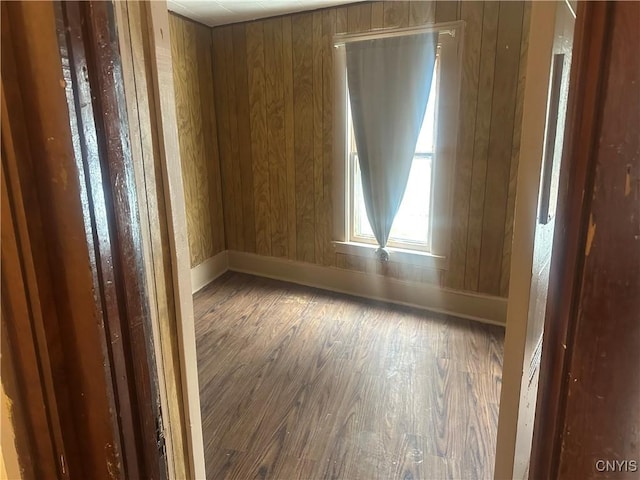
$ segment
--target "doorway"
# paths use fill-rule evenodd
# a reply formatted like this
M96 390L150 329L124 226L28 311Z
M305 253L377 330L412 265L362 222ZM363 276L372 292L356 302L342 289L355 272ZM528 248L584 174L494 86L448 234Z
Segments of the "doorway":
M176 237L175 249L181 251L181 262L185 262L178 268L183 272L178 274L173 271L173 278L183 279L179 281L181 292L181 297L180 302L183 309L183 325L178 327L182 332L182 345L177 346L184 351L180 354L183 358L187 353L187 349L194 347L195 342L185 342L184 338L192 338L193 332L184 330L184 326L188 326L189 323L188 319L190 315L184 315L185 312L192 308L185 304L189 303L187 299L191 294L191 289L187 288L188 284L185 280L186 276L184 270L188 268L187 254L185 252L187 247L184 236L185 232L179 229L185 226L184 219L184 215L182 215L183 219L179 223L175 223L172 228L174 229L173 235L181 235L181 239ZM545 48L545 45L550 46L552 42L552 32L548 28L532 29L530 31L535 32L530 39L531 43L540 47ZM536 83L533 79L538 79L542 85L546 85L549 80L548 76L549 66L549 58L540 60L542 65L547 64L541 69L535 69L531 71L527 78L531 83ZM539 109L532 108L536 111L532 111L528 112L532 123L536 125L532 130L539 132L540 130L544 130L544 109L543 107L541 115ZM543 131L539 136L539 138L532 138L536 136L534 135L528 138L529 143L526 147L530 147L534 150L542 150L543 136ZM195 408L196 401L194 399L194 387L196 384L192 382L190 386L185 386L184 381L182 385L185 390L191 392L183 398L190 398L189 402L190 408ZM531 104L541 104L540 99L542 98L546 98L546 88L533 93L531 97ZM178 194L178 188L168 195L171 203L175 202L176 204L182 202L182 200ZM193 379L193 364L191 362L187 365L182 362L180 366L183 372L187 369L191 371L191 378ZM549 23L545 23L550 17L547 16L545 20L540 19L545 16L541 13L540 16L535 16L538 27ZM163 81L158 83L154 88L158 88L157 85L163 86L166 88L172 82L165 76ZM161 44L164 40L164 47L163 55L167 55L166 46L166 37L163 41L157 37L153 40L158 42L156 46ZM174 163L174 168L167 170L169 175L179 175L179 165L176 169ZM534 17L533 13L537 11L537 9L543 7L534 6L532 12L532 22ZM174 153L176 152L175 147L175 137L169 139L174 142L172 148ZM162 65L163 68L167 68L166 57L161 61L165 61ZM175 135L175 132L165 132L168 137ZM535 192L533 197L537 198L537 184L534 188ZM197 436L192 436L192 442L197 443ZM158 97L163 97L156 91L156 101ZM530 292L530 284L529 282L528 287L527 296ZM244 168L246 171L246 166L239 165L239 168ZM523 139L523 149L526 142ZM533 239L533 232L529 232ZM171 129L170 124L166 129ZM224 262L222 262L222 268L224 268ZM166 75L166 69L165 71L162 75ZM163 15L161 12L157 15ZM241 233L237 232L235 233L239 235ZM177 207L179 209L185 207ZM242 232L243 236L246 232ZM192 351L189 355L193 355ZM192 356L190 360L194 360ZM157 35L160 35L159 30ZM527 301L527 308L529 304ZM193 444L191 448L194 448ZM180 214L177 215L179 218Z
M541 98L544 92L546 100L531 116L538 115L535 121L527 114L523 122L534 148L521 155L518 189L520 198L516 205L516 221L514 225L514 249L522 253L511 264L512 277L505 343L505 363L496 467L496 478L527 478L538 389L539 370L543 344L543 330L546 312L550 270L559 188L559 173L561 167L573 45L573 32L575 21L575 6L567 2L549 3L543 14L548 17L543 24L548 29L547 44L540 51L539 57L530 57L530 67L549 73L548 80L537 87L539 91L530 94ZM539 116L544 113L546 119L541 124ZM529 180L539 179L538 184Z

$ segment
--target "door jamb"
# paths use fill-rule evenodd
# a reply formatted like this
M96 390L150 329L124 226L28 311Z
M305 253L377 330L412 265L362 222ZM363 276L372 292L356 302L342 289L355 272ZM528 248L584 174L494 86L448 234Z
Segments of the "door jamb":
M530 32L527 60L522 119L522 130L518 171L512 246L512 251L519 254L512 255L507 313L501 395L499 412L494 479L512 478L517 448L518 415L523 374L524 351L527 332L529 303L539 184L546 117L546 106L555 24L556 2L533 2L531 9Z
M149 86L155 103L156 123L163 178L163 193L166 207L170 255L171 256L173 291L175 301L176 327L180 360L180 374L184 411L184 423L187 430L187 454L188 470L192 478L206 478L197 364L195 330L189 252L183 182L181 172L180 151L177 130L177 117L174 96L174 88L168 10L166 2L159 1L144 2L148 28L148 39L150 43L152 82Z
M584 261L584 252L589 226L590 199L583 194L592 190L597 152L595 145L598 140L599 115L604 101L603 86L606 76L607 49L613 5L608 2L579 2L574 37L574 49L569 94L565 144L560 174L560 198L564 199L557 212L557 233L554 238L544 332L544 348L542 353L529 478L557 478L568 384L568 373L573 344Z

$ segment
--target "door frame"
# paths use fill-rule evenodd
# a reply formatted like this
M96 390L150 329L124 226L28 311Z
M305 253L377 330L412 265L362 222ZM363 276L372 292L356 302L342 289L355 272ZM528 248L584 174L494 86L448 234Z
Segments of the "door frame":
M84 210L88 244L93 248L95 292L98 308L104 319L108 358L115 402L118 408L122 450L126 475L132 477L140 475L163 480L168 476L166 452L163 445L163 425L155 345L157 341L151 321L147 280L144 274L146 267L138 195L135 189L135 171L130 139L128 118L123 108L125 101L118 38L115 29L114 5L107 2L70 2L55 3L58 39L65 83L70 122L76 160L87 205Z
M612 4L608 2L577 2L577 7L568 102L556 216L556 232L554 236L544 328L543 341L532 443L529 458L529 478L556 478L562 435L567 387L567 373L572 350L578 297L582 280L582 269L584 262L584 249L590 230L588 215L590 200L583 195L590 190L595 173L597 133L599 124L598 114L605 99L602 88L606 73L606 47L609 43ZM507 335L505 341L505 355L495 478L512 478L514 457L519 454L516 447L518 428L516 387L519 393L518 376L522 376L522 362L509 364L524 345L526 330L526 309L510 323L509 312L507 319ZM515 300L525 302L520 308L528 307L528 297L511 297L518 292L510 291L509 308L517 308ZM521 269L515 273L512 261L512 283L519 273L521 282L532 271ZM514 227L514 246L518 227L518 198L516 204L516 223ZM518 196L522 202L522 191L518 182ZM512 339L519 333L521 342ZM519 287L519 293L525 293L524 287ZM530 201L535 197L530 191ZM523 137L526 128L523 122Z
M518 405L520 396L530 288L533 244L537 214L538 183L530 180L540 177L546 115L546 105L554 30L555 2L533 2L531 9L530 32L524 98L521 142L513 239L513 251L522 252L512 257L503 375L496 454L495 478L511 478L514 463L518 425ZM174 98L165 93L174 91L167 7L165 2L148 2L147 7L148 33L151 46L151 68L154 81L152 86L156 107L156 127L161 139L161 151L165 182L163 195L166 202L169 221L173 287L176 298L177 331L179 336L182 391L188 435L190 470L195 478L205 478L204 456L196 355L194 321L183 190ZM578 143L579 134L573 134L574 124L581 113L575 111L576 88L572 88L573 95L570 99L566 131L572 140L566 143L564 157L569 144ZM546 378L554 372L546 372L552 348L543 349L539 392L554 378ZM576 25L575 56L586 55L579 47L584 40L584 26L579 14ZM558 283L558 261L555 261L557 244L562 244L561 234L555 236L551 280ZM558 222L562 225L564 206L559 199L557 216ZM545 325L545 348L548 343L561 345L557 338L548 338ZM585 6L580 2L579 10L601 10L603 6ZM567 282L575 282L574 271L564 271ZM549 302L558 302L558 294L550 294ZM577 70L572 67L571 82L575 81ZM569 165L562 164L562 172L568 171ZM537 452L535 440L539 435L534 438L534 456Z
M590 229L589 216L591 198L583 193L592 191L598 151L597 146L601 112L605 101L603 86L607 73L607 48L610 37L613 5L608 2L579 2L574 37L574 47L563 158L560 174L560 188L557 215L557 234L554 238L543 343L530 469L530 478L556 478L564 424L564 417L568 386L568 373L578 316L577 311L585 259L584 251Z
M17 394L11 392L14 403L31 394L25 408L46 410L47 422L39 421L43 415L25 416L30 439L18 445L26 478L48 472L47 477L143 478L167 478L166 458L162 452L162 414L159 410L157 363L144 273L148 267L144 261L127 118L125 114L119 51L113 4L106 2L21 2L3 3L2 8L2 118L3 157L2 161L3 199L3 234L13 234L13 242L3 242L3 294L2 325L9 333L12 353L23 346L34 354L11 357L17 376L27 369L37 373L21 381ZM32 400L32 392L42 392L43 401Z
M512 257L510 290L504 358L519 359L519 364L510 361L504 371L497 445L495 478L510 478L516 453L517 415L522 377L521 369L526 335L526 320L531 280L531 269L538 197L538 182L531 182L530 178L539 178L541 172L547 97L554 31L555 2L533 2L531 12L529 46L524 96L522 136L521 141L513 240L514 249L524 253ZM167 7L164 1L148 3L149 34L152 45L153 92L157 108L156 127L162 137L162 162L167 181L164 186L164 194L169 218L174 292L176 297L177 328L180 339L180 353L184 407L189 429L189 445L188 460L196 478L204 478L204 456L195 345L195 335L184 200L174 98L160 93L173 92L173 80Z
M206 479L198 377L196 343L187 227L174 91L174 85L168 9L166 1L145 1L139 3L141 19L134 19L126 13L131 0L116 2L116 15L118 24L120 49L124 58L136 49L143 51L144 65L135 65L131 58L123 62L123 73L126 83L133 84L145 75L149 92L149 105L150 117L138 116L139 128L152 133L157 138L157 150L152 153L159 155L162 174L162 191L158 193L165 201L170 256L172 289L174 299L175 331L178 338L179 368L181 405L177 412L166 404L172 400L168 391L164 391L165 412L168 424L183 425L186 431L186 447L185 458L172 458L175 464L183 464L189 478ZM160 375L169 368L170 353L160 341L157 356ZM134 91L125 91L126 103L131 113L143 107L138 102ZM141 35L125 34L124 29L141 31ZM176 432L172 437L178 441L183 432ZM146 275L153 277L153 272L148 265ZM167 438L170 456L172 438ZM146 241L145 249L149 250L153 247ZM151 228L162 228L157 223Z
M154 472L152 478L166 477L166 464L155 462L164 427L159 421L170 412L156 412L158 392L161 406L166 406L168 396L161 378L165 359L157 344L157 318L149 320L149 304L154 300L144 284L153 273L145 259L147 245L140 231L140 215L132 156L126 102L131 100L123 91L121 51L130 46L119 41L117 3L2 2L3 29L2 135L15 142L20 162L3 154L3 180L13 186L2 206L14 209L13 216L3 216L3 223L14 218L22 265L2 261L5 272L23 280L3 289L2 323L14 338L14 326L29 326L30 331L18 331L32 363L11 363L23 374L26 368L44 383L37 392L45 401L32 401L26 408L47 406L52 417L29 415L28 435L16 424L15 435L32 439L19 444L20 463L57 475L101 475L106 464L111 476L136 476L134 463ZM162 194L166 200L171 258L171 270L180 357L181 405L186 433L188 450L173 461L187 463L186 477L205 478L205 472L188 245L175 107L173 81L167 3L163 2L140 2L144 11L143 36L149 59L154 118L149 126L159 136L163 170ZM11 293L30 314L30 322L7 308ZM109 205L97 214L94 196L103 192ZM21 407L26 390L4 391ZM21 44L21 53L12 65L13 55L3 55L12 44ZM114 243L110 252L100 250L107 237ZM62 56L57 39L63 43L67 42L66 57ZM132 461L128 466L121 463L125 452ZM79 135L92 135L93 146ZM104 276L109 269L116 269L110 280ZM68 38L67 27L74 29L73 38ZM96 230L96 222L104 222L102 231ZM39 455L51 461L33 462ZM12 233L11 228L2 228L3 235ZM77 103L79 94L89 94ZM12 242L3 243L3 252Z
M524 92L520 151L517 181L512 246L512 252L505 336L501 395L499 411L494 478L499 479L512 478L517 455L528 455L519 444L517 436L520 418L518 414L520 399L527 332L529 303L532 275L533 257L539 186L542 164L548 88L555 26L556 2L533 2L531 8L530 30Z

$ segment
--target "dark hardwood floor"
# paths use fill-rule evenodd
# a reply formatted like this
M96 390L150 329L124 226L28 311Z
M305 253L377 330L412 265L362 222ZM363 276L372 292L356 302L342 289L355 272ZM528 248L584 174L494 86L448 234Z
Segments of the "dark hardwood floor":
M236 273L227 273L194 296L200 387L207 475L211 479L399 479L492 478L503 353L503 329L473 322Z

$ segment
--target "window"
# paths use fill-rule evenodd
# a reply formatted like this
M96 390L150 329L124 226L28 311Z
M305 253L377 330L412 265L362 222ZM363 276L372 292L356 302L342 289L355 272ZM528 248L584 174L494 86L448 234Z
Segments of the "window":
M405 193L390 233L388 247L401 253L398 257L412 262L416 259L407 253L441 259L437 268L446 268L446 260L449 251L451 218L457 132L459 89L459 77L463 28L462 22L452 22L418 29L422 31L439 31L437 54L429 99L417 144ZM344 210L338 209L335 232L337 250L353 253L369 254L377 245L367 217L363 198L359 167L346 85L346 71L343 48L338 48L338 69L344 77L339 79L338 93L344 105L342 124L345 132L343 139L342 156L336 160L339 164L336 171L339 176L338 185L343 185L343 191L337 193L335 199L344 206ZM419 31L415 29L399 29L361 34L370 38L380 35L396 35L409 34Z
M428 103L419 136L405 193L391 230L388 246L412 250L430 251L431 243L431 201L432 169L435 152L436 128L436 107L439 89L439 59L437 55ZM366 214L356 145L354 137L350 111L348 117L349 172L351 198L349 199L350 211L350 239L357 242L377 244Z

